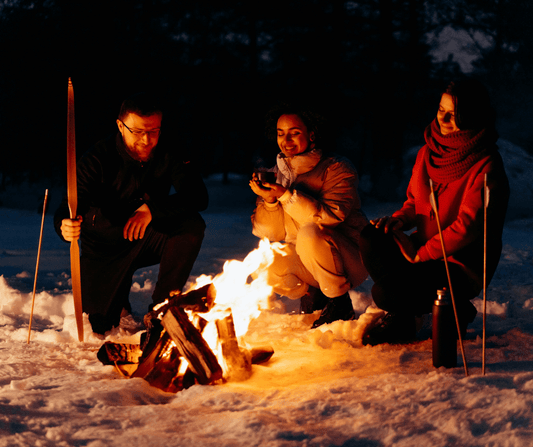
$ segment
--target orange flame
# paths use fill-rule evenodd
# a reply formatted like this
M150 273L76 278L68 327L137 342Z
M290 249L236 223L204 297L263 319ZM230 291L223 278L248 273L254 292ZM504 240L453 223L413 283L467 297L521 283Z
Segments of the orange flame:
M270 298L272 294L272 288L267 282L268 267L272 264L277 243L271 244L266 238L260 241L258 248L249 253L243 261L233 260L226 261L223 267L223 272L213 279L209 276L203 275L197 278L196 284L191 289L196 289L212 282L216 289L216 297L214 306L209 312L201 315L208 323L202 334L214 352L218 350L216 346L218 337L214 321L226 317L231 310L233 317L236 336L241 337L247 332L250 322L259 316L262 310L270 308Z

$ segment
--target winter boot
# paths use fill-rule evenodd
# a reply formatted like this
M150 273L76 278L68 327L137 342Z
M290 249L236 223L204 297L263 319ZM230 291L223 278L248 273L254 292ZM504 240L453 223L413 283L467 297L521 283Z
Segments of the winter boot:
M355 314L348 291L344 295L334 298L329 298L318 319L313 323L312 328L316 328L324 324L328 324L338 320L350 320L354 318Z
M322 310L326 305L329 299L322 293L320 289L310 286L309 286L308 290L305 295L301 297L300 302L300 314L310 314L317 310Z
M414 316L388 313L379 324L368 331L363 337L363 345L369 345L373 346L384 343L395 344L407 343L416 339L416 324Z
M130 313L124 310L123 310L121 314L120 322L118 327L126 332L133 334L145 329L143 321L139 318L134 316Z
M113 322L111 322L109 318L101 314L89 314L89 320L91 324L93 333L104 336L106 332L111 330L114 326Z

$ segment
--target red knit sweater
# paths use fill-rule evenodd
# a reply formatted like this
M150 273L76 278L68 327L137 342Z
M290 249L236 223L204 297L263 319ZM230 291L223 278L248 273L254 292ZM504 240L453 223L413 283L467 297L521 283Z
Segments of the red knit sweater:
M479 160L459 179L446 184L434 184L439 215L448 262L459 264L472 280L472 289L477 293L481 292L483 276L483 197L484 175L488 172L488 185L490 189L490 198L487 213L487 284L493 276L501 255L503 226L509 198L509 185L500 154L495 152ZM443 259L442 249L436 219L429 200L430 192L429 177L426 162L426 152L430 150L426 144L418 154L407 191L407 199L402 208L392 215L404 221L404 231L416 227L416 231L411 236L415 244L421 262Z

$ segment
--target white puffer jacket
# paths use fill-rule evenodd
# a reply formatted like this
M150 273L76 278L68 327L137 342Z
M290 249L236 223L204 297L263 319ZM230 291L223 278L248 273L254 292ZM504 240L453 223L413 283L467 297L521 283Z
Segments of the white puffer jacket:
M362 210L357 188L358 184L358 176L354 166L347 158L336 156L324 156L318 148L311 151L287 159L281 152L277 158L277 166L271 170L276 173L277 178L276 182L287 188L286 192L275 204L269 204L258 198L256 208L252 216L253 234L261 238L268 238L271 242L280 241L295 243L298 230L302 225L312 222L325 227L334 228L349 239L358 247L360 233L368 221Z

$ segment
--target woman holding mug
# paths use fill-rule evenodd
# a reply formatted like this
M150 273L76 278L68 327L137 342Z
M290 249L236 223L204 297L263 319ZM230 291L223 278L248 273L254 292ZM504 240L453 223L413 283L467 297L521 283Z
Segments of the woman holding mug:
M276 166L270 170L276 174L276 182L263 182L254 174L249 186L258 197L255 210L252 217L253 233L260 238L267 238L272 242L282 242L281 249L276 250L274 261L269 270L269 282L277 294L294 299L302 298L301 311L308 313L318 309L324 309L313 327L339 320L349 320L355 316L348 291L362 283L368 275L362 264L359 251L359 240L360 232L368 222L362 210L357 190L358 178L355 168L348 159L327 153L323 140L323 119L311 111L288 105L280 105L271 110L267 117L267 134L276 140L281 152L277 155Z

